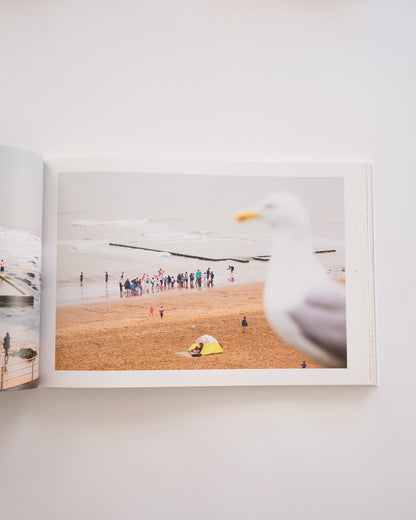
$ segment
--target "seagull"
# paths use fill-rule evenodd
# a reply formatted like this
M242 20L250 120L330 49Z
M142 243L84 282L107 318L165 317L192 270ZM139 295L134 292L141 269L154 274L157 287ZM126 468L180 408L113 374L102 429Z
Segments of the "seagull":
M274 236L270 263L264 291L264 302L266 317L277 334L290 344L326 367L346 368L347 364L346 347L346 303L345 286L331 279L327 274L314 253L309 240L310 221L305 207L301 200L292 193L278 192L268 196L257 210L239 214L236 218L240 222L255 218L263 218L266 223L273 228Z

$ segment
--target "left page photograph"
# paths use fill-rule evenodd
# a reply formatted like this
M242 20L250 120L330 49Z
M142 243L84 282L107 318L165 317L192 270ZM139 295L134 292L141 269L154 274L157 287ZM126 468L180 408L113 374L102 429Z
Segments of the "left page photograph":
M40 310L42 207L43 185L43 160L41 156L32 152L1 146L0 151L0 308L0 391L35 388L38 384L39 366Z

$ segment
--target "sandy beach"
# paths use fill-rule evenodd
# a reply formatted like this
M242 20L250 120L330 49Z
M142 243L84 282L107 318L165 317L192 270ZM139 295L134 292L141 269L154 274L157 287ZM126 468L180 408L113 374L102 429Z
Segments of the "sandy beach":
M92 370L171 370L300 368L300 364L305 360L309 368L321 368L318 364L310 360L282 341L274 332L265 319L262 299L263 283L248 283L217 287L190 290L180 289L142 296L126 297L111 301L61 307L57 309L55 366L57 370L87 371ZM215 337L224 349L223 353L194 358L182 355L196 339L203 334L209 334ZM246 332L242 333L241 320L247 315L248 326ZM158 310L162 304L165 310L164 317L160 318ZM154 309L154 317L150 316L149 309L152 305Z

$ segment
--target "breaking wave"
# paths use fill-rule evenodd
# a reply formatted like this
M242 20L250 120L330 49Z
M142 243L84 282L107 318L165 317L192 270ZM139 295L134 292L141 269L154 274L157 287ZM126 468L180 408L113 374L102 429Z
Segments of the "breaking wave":
M157 223L157 221L149 218L142 218L140 219L130 219L122 220L124 219L114 220L79 220L71 222L72 226L87 227L108 226L127 227L131 227L142 226L151 223Z

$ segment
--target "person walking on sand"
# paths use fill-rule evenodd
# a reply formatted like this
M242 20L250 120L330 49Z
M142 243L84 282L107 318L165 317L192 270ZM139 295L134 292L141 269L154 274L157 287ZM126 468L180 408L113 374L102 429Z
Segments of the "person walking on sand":
M5 263L3 259L2 259L0 263L0 272L3 273L5 272Z
M162 320L164 313L164 309L162 305L159 310L160 316Z
M153 315L154 309L152 305L149 310L150 317L152 317L153 319L154 313Z
M9 358L10 340L10 336L8 332L6 332L6 335L3 340L3 346L5 353L4 358L5 360Z
M242 322L242 332L245 333L246 331L246 329L248 325L247 321L246 316L244 316Z

